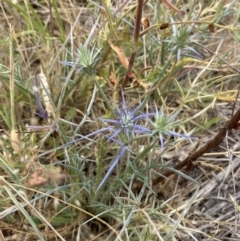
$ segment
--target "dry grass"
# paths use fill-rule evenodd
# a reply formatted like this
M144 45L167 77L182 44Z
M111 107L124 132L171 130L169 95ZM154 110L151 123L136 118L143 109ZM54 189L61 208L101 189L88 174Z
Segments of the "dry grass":
M67 240L173 240L239 240L240 188L239 184L240 168L238 127L228 131L224 141L181 170L173 170L174 166L211 140L239 108L239 23L240 3L236 1L204 1L200 0L182 1L162 1L147 1L143 8L143 17L150 22L149 30L141 26L140 37L133 41L136 12L138 1L116 1L99 3L95 1L14 1L6 0L0 3L1 37L0 45L1 59L0 66L1 102L0 113L0 171L1 193L0 224L0 240ZM152 113L155 104L161 106L169 116L179 111L179 126L174 126L177 133L191 133L199 139L174 138L167 134L163 153L158 142L153 142L154 136L143 139L129 140L131 151L124 156L100 191L95 191L118 152L118 142L107 142L99 133L84 139L80 138L103 128L104 124L99 118L114 119L114 102L120 102L119 92L120 86L124 86L124 94L128 105L133 108L142 101L144 113ZM133 63L131 81L126 75L129 59L132 53L136 54ZM175 172L160 182L153 182L168 168ZM49 119L38 115L41 111L38 97Z

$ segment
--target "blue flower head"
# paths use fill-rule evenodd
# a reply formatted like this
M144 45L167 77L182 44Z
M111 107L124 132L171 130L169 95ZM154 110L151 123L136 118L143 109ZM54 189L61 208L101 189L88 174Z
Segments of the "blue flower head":
M119 144L120 146L119 150L108 170L99 185L97 189L98 191L102 187L113 170L119 162L126 151L131 151L127 146L136 135L141 134L149 134L152 132L146 127L139 122L145 120L145 123L148 119L148 114L144 114L140 113L141 103L135 108L130 108L126 103L123 92L122 90L122 102L118 104L115 104L115 110L114 108L116 119L107 119L103 118L99 119L105 123L107 127L103 128L104 132L107 130L111 133L110 136L107 136L107 141L113 141ZM115 138L121 134L124 138L124 141L120 138L120 141ZM101 133L101 130L97 131Z
M140 113L139 115L139 110L141 107L141 103L135 108L131 109L131 108L127 106L124 96L123 91L122 92L122 103L118 104L115 104L115 113L116 119L109 119L101 118L101 119L109 128L113 134L107 139L109 140L113 140L118 134L122 133L127 137L127 141L128 141L137 134L143 134L150 133L149 129L142 125L140 125L140 121L146 119L147 121L148 117L148 114L144 114Z
M187 135L180 134L174 131L175 127L179 125L180 120L176 120L176 117L179 113L179 111L171 115L164 114L163 107L159 111L155 102L154 104L155 108L155 112L151 113L144 113L141 111L143 103L140 102L136 107L132 108L126 102L124 96L123 91L121 91L122 95L122 99L121 103L114 103L114 109L113 114L115 118L114 119L106 118L99 118L105 125L104 127L77 140L87 139L95 135L100 134L109 142L115 142L119 147L118 151L115 156L106 173L97 188L97 191L102 187L111 174L113 170L119 163L126 152L131 152L132 143L138 139L142 138L146 138L156 136L159 138L162 149L164 146L164 139L166 135L171 136L176 136L186 138L192 138L191 136Z

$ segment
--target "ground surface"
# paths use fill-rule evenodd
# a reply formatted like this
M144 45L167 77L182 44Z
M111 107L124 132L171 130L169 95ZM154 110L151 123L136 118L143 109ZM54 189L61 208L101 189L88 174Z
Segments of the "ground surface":
M7 1L0 2L0 50L1 54L0 67L0 127L1 131L0 150L0 171L1 177L0 240L134 240L240 240L240 187L239 126L228 129L221 142L201 154L182 168L174 167L212 140L239 109L240 30L239 1L171 1L149 1L144 5L140 37L134 38L136 10L140 1L78 1ZM99 133L91 134L106 126L106 121L100 122L98 118L113 119L119 121L120 117L111 115L107 102L116 107L120 97L125 98L132 110L139 103L146 103L141 110L145 114L155 110L155 106L162 107L167 114L178 113L179 125L173 123L175 134L184 133L185 137L164 132L164 153L159 140L153 145L154 135L141 139L128 140L128 152L110 175L100 191L96 191L118 153L121 136L105 141L111 135ZM131 54L135 52L134 65L130 72L131 76L124 84ZM173 169L175 173L158 180L160 176ZM191 133L193 139L185 138L187 133ZM107 126L113 130L115 121ZM77 68L72 67L78 57ZM48 115L48 120L43 116L44 110ZM147 129L148 124L141 122ZM87 138L80 138L87 135L92 135Z

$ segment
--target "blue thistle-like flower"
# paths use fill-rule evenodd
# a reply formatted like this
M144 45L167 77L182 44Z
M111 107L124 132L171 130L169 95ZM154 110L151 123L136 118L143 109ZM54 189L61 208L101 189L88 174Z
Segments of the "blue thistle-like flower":
M109 168L107 172L104 176L97 188L97 191L102 187L111 174L113 170L117 165L120 161L123 156L127 151L131 151L131 146L132 142L139 138L151 137L158 136L160 141L161 147L162 149L164 146L164 139L166 135L171 136L176 136L186 138L193 138L189 135L180 134L174 131L175 127L179 124L180 120L176 120L176 117L179 113L179 111L171 115L164 114L163 107L159 111L155 102L154 104L155 108L155 112L151 113L143 113L139 110L142 108L142 103L138 103L140 104L134 108L130 108L127 104L124 97L123 90L122 92L122 102L118 104L115 104L114 109L115 119L99 118L105 125L104 127L96 131L85 136L83 136L73 142L80 141L84 139L88 139L92 136L99 134L106 138L107 142L114 142L119 145L119 150Z
M109 136L106 136L108 142L113 141L120 144L120 149L113 162L110 166L106 174L99 185L97 189L98 190L101 188L116 166L124 154L128 149L127 145L115 139L121 133L125 137L127 137L127 143L133 138L134 138L136 134L149 134L152 132L148 128L144 126L139 124L138 122L145 119L147 121L148 117L149 118L148 114L138 114L141 104L140 104L135 108L131 109L127 106L124 95L122 90L122 103L115 105L115 111L116 119L112 119L100 118L100 120L104 122L108 127L103 128L104 131L109 130L110 133L113 133ZM102 131L99 129L98 133Z
M84 139L88 139L89 137L94 136L98 134L102 134L107 140L107 142L112 141L113 141L120 144L121 146L122 142L120 140L120 142L115 138L121 133L128 138L124 140L128 142L131 138L133 138L135 134L150 134L151 132L147 127L138 124L139 119L140 120L146 119L148 118L148 114L135 115L139 107L139 106L133 110L127 109L126 105L122 104L121 108L120 109L118 105L115 106L115 111L116 119L99 118L106 126L89 134L85 136L83 136L75 140L74 142L78 142ZM106 133L108 134L103 134Z
M137 123L141 120L149 118L147 114L143 114L137 115L137 113L140 107L140 105L133 109L132 110L128 108L125 102L124 97L121 106L116 104L115 109L115 114L117 118L115 119L109 119L101 118L101 119L104 123L108 125L113 133L108 139L109 141L114 139L119 133L123 133L127 138L128 142L132 136L133 138L135 134L143 134L150 133L150 130L144 126Z

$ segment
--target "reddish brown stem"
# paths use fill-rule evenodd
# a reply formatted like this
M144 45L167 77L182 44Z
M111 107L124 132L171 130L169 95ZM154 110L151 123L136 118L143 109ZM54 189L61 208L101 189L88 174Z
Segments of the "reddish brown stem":
M194 152L187 156L187 158L173 167L174 169L179 170L188 165L189 162L194 161L205 153L212 149L213 148L217 147L223 140L225 138L227 131L233 130L235 126L236 126L240 119L240 108L233 116L230 120L230 121L225 124L223 128L220 129L218 133L213 139L209 141L202 147L195 152ZM153 180L153 185L155 185L162 181L167 177L173 174L173 172L169 170L168 170L164 172L162 176L160 176Z
M134 41L136 44L139 38L141 27L142 11L144 0L138 0L137 12L136 19L134 34ZM129 62L127 71L124 82L122 86L122 89L124 89L128 82L129 82L132 71L133 65L135 59L136 51L134 46L133 52L131 54Z
M184 11L179 10L177 7L167 0L162 0L169 8L175 12L182 14L184 14Z

